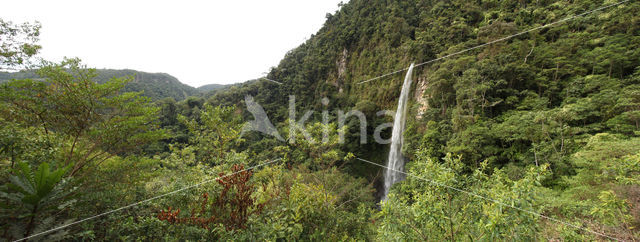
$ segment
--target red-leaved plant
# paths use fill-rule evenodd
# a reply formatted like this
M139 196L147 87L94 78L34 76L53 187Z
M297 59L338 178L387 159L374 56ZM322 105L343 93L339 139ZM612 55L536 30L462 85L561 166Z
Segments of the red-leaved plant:
M220 173L220 178L217 182L224 187L214 203L208 203L209 197L208 193L204 193L202 197L203 199L199 207L201 209L194 208L189 217L180 217L180 209L174 210L171 206L166 210L161 210L158 215L158 219L174 224L187 224L209 229L211 224L223 224L227 230L245 229L248 219L251 215L260 213L263 209L266 203L257 204L252 195L255 190L253 185L248 182L253 174L251 170L244 170L244 165L233 165L231 175L225 176L225 173Z

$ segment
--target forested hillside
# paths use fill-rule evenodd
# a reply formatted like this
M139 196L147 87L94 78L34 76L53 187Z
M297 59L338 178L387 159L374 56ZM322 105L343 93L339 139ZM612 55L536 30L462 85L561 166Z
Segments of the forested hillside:
M91 81L105 77L99 72L84 68L76 59L40 67L38 72L47 82L26 79L7 82L0 87L0 135L1 196L0 235L6 238L128 240L234 240L517 241L557 240L576 241L638 240L640 236L640 27L640 3L633 1L418 1L351 0L326 17L325 26L298 47L288 52L266 77L216 90L202 97L190 97L178 102L172 99L154 101L126 90L134 80L119 78L100 84ZM405 70L412 62L416 64L402 154L408 158L405 180L394 185L386 201L380 201L380 183L388 154L388 145L374 136L390 137L392 116L378 111L395 110ZM367 143L362 141L359 118L339 119L352 109L363 113ZM262 122L261 110L274 126L247 126L247 122Z
M96 69L97 76L93 80L99 83L104 83L113 78L133 77L133 80L125 85L123 91L133 92L144 91L143 95L149 97L153 100L158 100L169 97L179 101L199 93L197 89L182 83L177 79L169 74L161 73L150 73L132 70ZM23 71L21 72L0 72L0 83L8 81L12 79L43 79L32 71Z
M228 85L220 84L206 84L208 85L204 85L197 88L200 92L204 92L205 93L215 90L223 88L228 87Z

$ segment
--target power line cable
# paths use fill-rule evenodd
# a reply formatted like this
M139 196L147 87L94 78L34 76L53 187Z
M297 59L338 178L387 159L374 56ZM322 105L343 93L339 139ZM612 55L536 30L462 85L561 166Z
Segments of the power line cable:
M26 240L32 238L50 233L67 227L87 221L100 217L122 210L136 206L150 201L164 197L183 191L197 187L210 182L215 181L233 175L254 169L258 167L265 166L275 162L282 159L280 158L274 160L254 166L235 172L222 176L212 179L206 180L196 184L189 186L170 192L153 197L112 210L77 221L67 224L26 237L14 241L14 242Z
M566 222L528 210L524 209L511 205L505 203L494 199L485 197L472 192L453 187L445 184L425 178L402 171L396 170L383 165L378 164L373 162L356 157L356 159L396 172L421 180L426 181L435 185L467 194L468 195L483 199L494 203L524 212L547 219L556 222L597 235L618 241L623 241L619 239L599 232L598 232Z
M574 19L578 17L584 16L589 14L628 2L629 0L619 2L600 7L580 14L565 18L561 20L537 27L495 40L479 45L456 52L434 59L414 65L414 67L420 66L434 62L457 55L476 49L484 47L492 44L510 39L514 37L518 36L537 30L545 28ZM365 83L379 79L408 70L408 68L401 69L391 72L369 79L362 81L356 84L361 84Z

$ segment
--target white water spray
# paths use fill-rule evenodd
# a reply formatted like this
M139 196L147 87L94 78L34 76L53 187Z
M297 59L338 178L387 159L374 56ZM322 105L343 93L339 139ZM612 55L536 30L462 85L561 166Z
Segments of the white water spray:
M394 119L394 124L392 130L392 139L388 159L387 167L391 169L386 170L384 181L384 193L381 201L386 201L389 190L393 184L402 180L405 178L403 174L396 171L404 171L405 158L402 154L401 151L403 143L403 133L405 129L405 124L407 112L407 107L408 97L411 89L410 89L412 82L411 77L414 65L413 62L409 68L403 84Z

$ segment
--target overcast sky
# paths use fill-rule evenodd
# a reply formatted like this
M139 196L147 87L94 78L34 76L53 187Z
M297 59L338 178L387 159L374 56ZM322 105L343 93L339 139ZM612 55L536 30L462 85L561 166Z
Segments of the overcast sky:
M299 45L322 27L327 12L334 13L340 0L303 1L297 0L281 0L257 1L241 0L219 1L119 1L39 1L21 0L4 2L0 10L0 17L6 21L21 22L38 20L42 25L40 45L44 46L40 56L49 60L60 60L64 56L81 58L88 66L97 68L134 69L149 72L165 72L194 87L212 83L234 83L264 76L271 66L276 66L285 53Z

